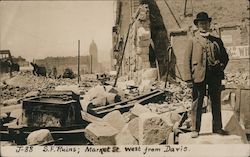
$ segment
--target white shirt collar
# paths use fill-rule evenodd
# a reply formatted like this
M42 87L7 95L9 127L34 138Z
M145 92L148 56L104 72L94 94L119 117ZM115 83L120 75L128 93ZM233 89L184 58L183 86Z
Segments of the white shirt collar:
M210 32L208 32L204 33L200 32L200 35L204 37L206 37L210 35Z

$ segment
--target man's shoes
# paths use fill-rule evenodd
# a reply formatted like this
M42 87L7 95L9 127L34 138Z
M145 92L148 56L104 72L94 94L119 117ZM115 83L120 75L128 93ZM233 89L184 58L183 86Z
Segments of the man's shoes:
M213 133L216 133L222 135L229 135L229 132L222 129L218 129L220 130L214 130Z
M193 138L197 138L199 135L200 134L196 131L192 131L191 136Z

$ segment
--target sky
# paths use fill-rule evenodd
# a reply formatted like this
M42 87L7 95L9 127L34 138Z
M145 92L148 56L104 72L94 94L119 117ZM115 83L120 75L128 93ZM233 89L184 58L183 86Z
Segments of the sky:
M41 59L50 56L77 56L78 40L82 43L80 45L81 55L87 55L89 50L89 46L92 40L96 42L98 49L98 57L100 61L105 61L110 60L110 56L112 41L112 26L114 25L115 11L115 4L113 0L99 1L90 1L83 0L85 1L0 1L0 49L8 49L11 51L12 55L16 57L21 56L30 61L34 59Z

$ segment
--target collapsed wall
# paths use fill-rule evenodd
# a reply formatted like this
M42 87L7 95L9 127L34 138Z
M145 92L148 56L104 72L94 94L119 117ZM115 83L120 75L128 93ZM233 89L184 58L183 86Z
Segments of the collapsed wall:
M114 54L117 61L116 68L117 70L122 56L122 48L124 48L124 56L122 62L122 75L127 75L128 79L132 79L137 81L137 83L141 81L140 77L145 69L154 68L155 73L158 73L159 77L164 76L166 69L166 64L167 48L169 44L166 28L165 27L161 16L159 10L154 1L150 1L146 2L140 1L140 6L135 10L133 14L130 12L124 12L124 8L128 8L129 5L133 6L135 2L130 4L127 0L126 2L120 2L117 4L120 11L118 11L119 15L116 25L113 29ZM131 24L131 27L124 26L124 22L127 22L127 25ZM133 16L129 17L128 18L128 14ZM128 19L130 21L128 24ZM127 35L129 37L126 39Z
M248 36L249 32L249 4L247 0L240 1L234 0L210 0L206 1L194 0L193 1L187 0L186 1L180 0L173 1L167 0L137 0L125 1L117 0L117 18L115 26L113 29L114 34L116 34L116 40L113 40L115 47L120 44L120 48L124 45L129 24L136 15L136 11L139 2L139 5L146 4L148 9L146 18L143 27L145 31L150 32L150 43L145 43L143 46L144 61L149 63L146 67L155 68L159 67L159 72L161 77L165 75L168 70L171 76L173 74L182 79L183 57L186 45L186 40L198 29L193 25L193 20L198 12L205 11L213 18L211 25L211 29L213 34L222 38L230 58L230 60L226 71L249 71L248 66L241 66L244 65L249 65L249 40ZM127 45L125 48L125 55L122 66L122 75L129 75L129 79L134 79L134 73L145 67L136 59L137 51L137 42L136 33L141 30L136 24L141 23L142 19L135 19L136 21L130 31ZM169 56L168 48L171 44L173 48L173 55ZM121 49L116 49L117 56L122 55ZM120 56L118 58L116 66L116 70L118 69ZM172 62L169 66L167 62L171 59ZM123 39L121 43L120 36ZM148 57L144 56L148 53Z

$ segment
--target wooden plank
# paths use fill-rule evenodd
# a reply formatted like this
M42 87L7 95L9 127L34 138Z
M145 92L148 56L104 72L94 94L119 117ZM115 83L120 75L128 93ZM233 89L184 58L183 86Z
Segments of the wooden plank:
M154 95L149 95L149 96L137 101L138 102L131 103L125 104L127 105L122 105L116 106L113 108L97 112L97 114L101 114L111 112L115 110L123 109L124 108L133 107L135 103L144 104L145 101L149 101L151 99L159 96L165 93L163 92L165 91L161 91L161 92L153 94Z
M156 90L152 92L150 92L148 93L140 96L134 97L136 98L131 99L116 103L110 104L108 105L95 108L91 109L94 111L96 111L108 108L113 107L117 105L119 105L127 103L131 101L137 100L148 96L149 95L154 94L158 92L160 92L160 90Z

